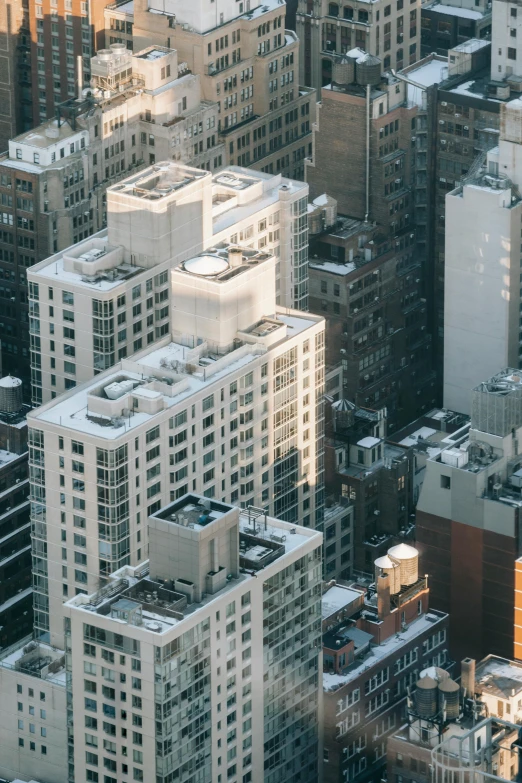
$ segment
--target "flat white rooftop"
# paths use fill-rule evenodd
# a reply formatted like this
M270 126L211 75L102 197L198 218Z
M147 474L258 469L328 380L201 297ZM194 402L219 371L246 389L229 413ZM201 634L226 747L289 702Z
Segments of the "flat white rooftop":
M105 374L99 375L85 384L64 394L29 414L33 424L46 422L109 440L114 440L143 424L151 422L167 408L176 406L195 394L248 365L259 356L266 353L265 345L245 343L234 350L222 355L214 354L203 346L195 349L170 341L166 338L165 342L152 350L121 361ZM103 396L102 390L114 383L119 383L125 380L132 381L137 388L132 392L147 395L147 384L155 385L154 397L163 396L164 406L161 413L135 412L127 417L104 418L98 414L89 412L89 395ZM318 317L277 312L275 317L286 326L286 331L276 345L318 324ZM185 368L190 364L190 372Z
M439 13L468 19L477 21L484 17L484 12L473 9L470 9L436 2L432 4L428 4L423 7L423 10L433 11Z
M340 585L334 585L323 594L322 601L322 620L327 619L334 614L363 596L363 591Z
M209 593L199 602L190 603L178 609L176 613L161 611L162 600L158 604L155 612L154 599L144 593L142 600L130 599L135 606L141 605L142 624L135 627L142 631L152 633L156 637L182 625L196 613L209 604L236 589L238 585L252 581L258 572L242 569L237 578L230 580L214 594ZM91 596L77 595L66 604L82 611L92 618L100 615L119 625L128 625L127 620L109 615L106 608L118 593L122 593L130 587L134 596L139 588L141 579L148 574L148 560L135 568L124 567L112 575L111 580L106 587ZM262 570L270 569L271 563L280 563L283 558L313 539L318 547L323 534L312 529L294 525L268 516L266 523L262 520L258 520L255 537L259 542L259 548L263 549L263 540L272 545L275 539L281 548L281 554ZM252 520L247 511L239 513L239 532L252 539ZM146 590L151 583L147 580L144 584ZM119 591L114 591L115 586L120 587Z

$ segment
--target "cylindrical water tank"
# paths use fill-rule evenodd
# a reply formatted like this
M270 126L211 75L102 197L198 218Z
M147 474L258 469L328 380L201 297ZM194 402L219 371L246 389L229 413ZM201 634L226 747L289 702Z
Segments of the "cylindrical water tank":
M401 585L406 586L414 584L418 579L418 551L413 547L404 543L402 543L393 547L388 550L388 556L393 560L399 563L401 571Z
M347 85L352 84L355 80L355 59L348 57L342 57L333 62L332 77L333 82L339 85Z
M21 410L23 406L23 402L22 381L15 377L9 375L0 379L0 411L6 413L15 413Z
M460 686L453 680L448 678L439 683L438 687L440 708L445 711L445 716L447 720L453 720L459 717L460 709L460 702L459 698L460 694Z
M375 85L379 83L381 79L382 64L380 59L374 56L368 54L364 57L360 57L357 61L356 74L356 80L359 85Z
M418 715L425 718L433 717L437 714L438 708L438 684L432 677L423 677L418 680L416 685L415 698L416 707Z
M439 683L445 680L449 679L450 675L447 671L439 667L431 666L426 669L422 670L419 676L420 678L429 677L435 680Z
M337 200L327 195L326 196L326 204L324 208L325 216L325 221L326 227L330 227L335 225L337 221Z
M400 565L392 560L386 555L376 559L374 563L375 569L375 579L382 575L388 575L390 584L390 594L399 594L401 587L401 572Z
M310 234L315 235L321 233L323 229L323 211L321 207L315 207L308 212L308 226Z
M348 400L342 398L334 402L331 407L336 426L336 428L348 428L352 426L354 418L354 412L356 409L356 405Z

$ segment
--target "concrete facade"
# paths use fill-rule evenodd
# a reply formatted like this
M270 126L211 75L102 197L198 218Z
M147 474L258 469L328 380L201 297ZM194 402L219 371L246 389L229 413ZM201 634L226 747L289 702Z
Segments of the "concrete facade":
M186 261L174 273L170 332L153 346L115 364L113 368L44 405L30 415L33 479L33 539L36 624L40 637L62 643L61 605L73 592L96 589L101 579L126 563L137 564L143 559L147 544L142 516L188 490L264 508L284 519L321 527L323 516L323 461L324 325L323 318L276 306L275 257L264 252L234 247L207 252ZM207 317L211 307L217 308L224 332L212 331ZM176 298L177 280L184 295ZM72 540L78 551L63 547Z
M445 275L444 406L469 413L469 391L484 378L495 374L503 366L521 366L519 324L520 312L520 226L522 204L514 190L522 180L518 126L522 116L522 104L516 99L501 107L501 131L499 148L488 153L487 172L470 179L460 188L447 196Z
M320 585L321 581L322 539L320 533L215 501L208 503L208 515L202 520L205 498L189 494L150 517L150 561L139 568L126 567L114 574L106 588L93 595L73 597L64 608L72 674L69 686L70 737L74 739L74 772L77 783L89 781L102 764L116 773L146 779L148 769L165 782L173 773L182 781L189 781L197 770L201 779L217 781L221 775L232 781L277 781L290 776L311 783L322 780L320 722L322 717L320 636L321 630ZM281 616L279 598L284 595L285 617ZM198 593L202 583L206 594Z
M0 742L3 750L0 756L0 774L7 779L39 780L43 783L66 783L68 778L66 707L66 678L64 652L44 645L38 645L27 637L24 641L3 651L0 657L0 683L4 704L0 718Z

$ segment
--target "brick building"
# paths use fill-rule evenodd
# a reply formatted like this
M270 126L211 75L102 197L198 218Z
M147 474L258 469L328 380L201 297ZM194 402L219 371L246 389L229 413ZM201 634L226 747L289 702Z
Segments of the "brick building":
M467 655L479 658L488 653L510 658L514 653L516 616L515 609L515 562L521 554L519 536L519 516L521 501L519 476L522 460L519 445L522 434L522 416L519 409L520 377L515 370L505 370L472 390L471 421L460 427L442 449L427 460L425 477L416 511L416 538L421 558L421 568L430 578L433 606L450 614L452 653L457 660Z
M346 778L359 782L379 778L386 763L386 738L403 722L408 689L414 685L421 670L431 665L442 666L449 665L447 654L447 615L430 609L428 581L423 577L419 579L416 567L416 550L403 544L390 551L390 556L376 562L376 585L361 598L360 591L350 589L344 602L336 595L330 600L328 590L323 597L323 608L327 604L330 608L323 613L324 758L323 774L325 783L337 783ZM405 562L413 567L406 575ZM390 559L394 550L398 558ZM330 609L335 603L337 614Z

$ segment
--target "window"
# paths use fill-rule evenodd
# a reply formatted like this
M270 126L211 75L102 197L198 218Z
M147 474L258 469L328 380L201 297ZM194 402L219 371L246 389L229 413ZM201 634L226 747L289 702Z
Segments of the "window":
M516 48L510 47L508 47L507 53L508 59L515 60L516 60Z
M451 487L451 476L441 475L440 480L440 484L441 488L448 489L452 488Z

